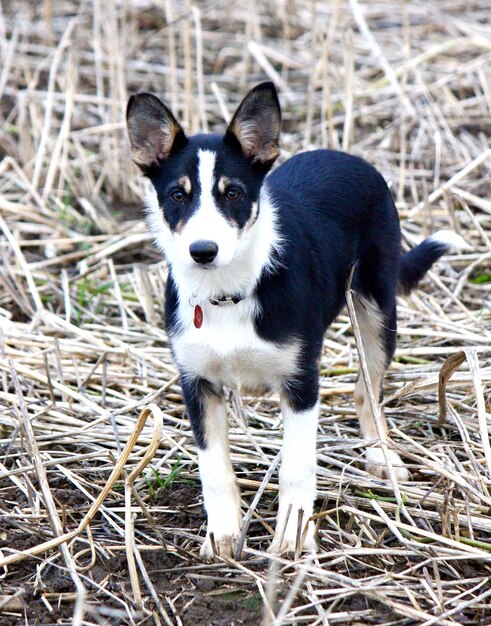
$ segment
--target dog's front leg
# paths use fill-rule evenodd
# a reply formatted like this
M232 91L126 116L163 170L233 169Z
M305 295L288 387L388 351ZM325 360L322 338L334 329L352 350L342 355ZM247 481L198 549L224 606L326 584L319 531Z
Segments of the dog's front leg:
M222 393L215 390L210 383L201 379L190 380L183 377L182 382L183 392L198 448L199 467L205 507L207 514L207 536L201 547L200 556L206 560L212 560L215 554L230 558L234 556L241 530L242 521L240 505L240 496L230 458L228 431L227 409Z
M316 371L309 379L294 381L286 385L281 396L281 407L284 429L284 436L282 452L282 462L279 475L279 507L275 535L269 551L273 553L295 553L300 518L301 520L300 541L304 540L299 549L306 551L315 551L314 523L308 521L313 512L313 507L316 495L316 440L319 408L318 397L318 375Z

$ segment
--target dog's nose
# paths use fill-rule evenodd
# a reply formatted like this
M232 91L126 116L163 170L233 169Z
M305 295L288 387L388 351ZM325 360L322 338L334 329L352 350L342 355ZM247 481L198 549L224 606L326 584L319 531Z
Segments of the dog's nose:
M192 243L189 248L190 254L194 261L198 263L203 264L211 263L216 257L218 253L218 245L214 241L208 240L199 240Z

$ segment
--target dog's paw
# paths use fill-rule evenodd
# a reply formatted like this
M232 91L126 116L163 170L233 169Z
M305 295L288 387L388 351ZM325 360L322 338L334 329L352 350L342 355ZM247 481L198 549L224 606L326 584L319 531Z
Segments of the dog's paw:
M294 555L296 551L297 528L292 524L288 526L284 534L281 523L276 531L275 535L271 544L267 551L271 554L282 555ZM307 532L300 551L303 552L316 553L317 549L317 545L315 539L315 528L313 522L309 522Z
M389 475L385 460L385 457L382 448L376 447L368 448L366 452L366 470L374 476L380 479L388 479ZM405 482L409 480L410 476L408 471L399 455L394 450L387 450L388 455L394 469L394 471L397 481Z
M214 536L214 547L209 533L208 533L200 549L200 558L205 561L213 561L216 557L220 557L232 559L236 557L235 556L239 540L239 535L224 535L220 537ZM215 547L216 553L214 550Z

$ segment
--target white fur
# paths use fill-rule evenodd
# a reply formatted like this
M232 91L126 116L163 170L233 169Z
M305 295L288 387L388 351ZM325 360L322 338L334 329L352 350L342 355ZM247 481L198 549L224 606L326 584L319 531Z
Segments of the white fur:
M462 250L469 250L473 248L459 235L453 231L444 229L436 232L429 239L432 241L434 241L448 245L449 249Z
M381 479L385 479L389 477L387 466L382 448L378 447L371 447L366 450L366 468L369 473ZM394 469L394 472L397 480L405 482L409 480L409 473L398 453L393 450L387 450L389 459Z
M210 534L213 533L216 549L222 556L233 557L241 529L242 521L240 505L240 496L230 458L228 435L227 412L225 403L213 397L207 399L205 410L205 427L208 446L203 450L198 448L199 467L205 506L208 518L207 531L207 537L201 548L201 556L206 559L212 559L214 555Z
M218 246L218 253L213 265L218 268L225 266L230 262L236 251L238 243L238 229L228 222L216 207L212 191L215 183L214 172L216 154L210 151L198 150L198 175L201 191L199 207L187 222L181 232L175 235L177 258L172 265L177 261L186 268L197 266L190 254L189 249L191 244L200 240L214 241ZM199 268L202 272L204 268Z
M319 408L318 402L310 411L296 412L291 409L287 401L282 399L281 406L284 428L282 459L279 477L280 490L279 497L279 505L275 535L269 551L273 553L295 552L299 512L303 510L302 525L302 531L313 512L313 506L316 495L316 438ZM311 521L308 527L303 549L311 551L315 550L314 525ZM287 514L291 504L290 515Z
M178 249L181 245L178 234L173 234L164 221L155 192L150 189L147 195L147 220L158 247L164 251L172 269L178 292L178 315L180 331L172 340L177 363L188 373L233 388L262 391L267 387L278 390L282 380L296 371L299 346L297 342L282 346L261 339L255 331L253 320L258 308L257 300L251 294L262 273L272 267L272 252L282 244L276 226L275 209L268 196L267 190L263 187L261 194L258 218L238 240L234 256L225 266L207 269L183 261ZM210 196L212 183L203 182L212 178L215 157L211 152L200 151L200 175L203 198ZM213 306L208 299L222 295L245 295L241 302L227 307ZM206 219L200 222L205 229L207 219L213 220L213 212L218 213L207 199L196 213L202 212ZM203 326L197 330L193 323L194 308L198 303L203 309ZM195 232L192 217L183 232Z
M293 343L281 346L262 339L256 333L252 317L257 305L255 298L250 296L237 304L225 307L212 306L207 300L202 303L203 315L203 326L197 330L193 323L193 307L185 300L181 300L179 306L179 316L181 324L181 331L173 340L173 347L177 361L183 369L194 377L204 377L212 383L224 384L231 388L262 392L267 389L279 390L282 380L296 372L299 344Z

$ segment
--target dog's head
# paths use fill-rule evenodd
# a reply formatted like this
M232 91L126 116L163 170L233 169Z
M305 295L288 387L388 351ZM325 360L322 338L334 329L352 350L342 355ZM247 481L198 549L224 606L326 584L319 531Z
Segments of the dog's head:
M160 100L151 94L141 93L130 98L127 109L127 123L133 159L153 184L158 207L151 207L151 230L171 262L192 269L212 269L224 267L240 254L247 241L247 234L257 218L259 194L263 180L279 154L278 143L281 116L277 94L273 84L268 82L256 86L242 101L224 135L196 135L187 137L171 112Z

